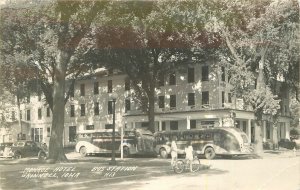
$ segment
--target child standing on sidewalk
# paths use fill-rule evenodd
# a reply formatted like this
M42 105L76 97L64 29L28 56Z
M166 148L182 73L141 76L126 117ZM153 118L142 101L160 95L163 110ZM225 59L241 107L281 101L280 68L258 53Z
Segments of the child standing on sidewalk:
M189 161L190 171L191 172L192 172L192 168L193 154L193 149L191 141L190 140L187 144L186 149L185 147L186 159L188 163Z
M176 140L173 136L171 144L171 165L172 169L177 160L177 147L175 139Z

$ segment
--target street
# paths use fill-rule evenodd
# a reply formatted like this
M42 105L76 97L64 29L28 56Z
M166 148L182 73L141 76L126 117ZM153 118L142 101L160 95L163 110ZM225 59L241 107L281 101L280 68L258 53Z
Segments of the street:
M165 160L158 158L127 158L123 160L118 160L118 166L108 166L109 157L93 157L82 158L74 153L67 155L70 159L70 163L53 164L45 164L34 158L25 158L18 160L14 160L4 159L0 160L0 170L1 190L24 189L71 189L104 189L111 190L124 188L134 190L143 189L183 189L230 190L300 190L300 156L299 151L296 156L290 152L283 154L276 154L266 153L263 158L235 158L227 159L219 158L212 160L201 159L201 171L194 173L186 172L182 174L175 174L170 167L170 159ZM212 167L208 168L209 164Z

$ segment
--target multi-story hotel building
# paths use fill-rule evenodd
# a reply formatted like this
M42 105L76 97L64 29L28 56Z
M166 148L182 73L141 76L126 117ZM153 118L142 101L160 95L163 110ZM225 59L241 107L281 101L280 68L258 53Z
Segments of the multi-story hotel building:
M186 71L175 72L167 76L162 76L156 88L155 119L155 128L157 131L166 130L176 130L215 127L237 127L244 131L254 143L255 130L254 123L255 117L251 107L244 104L242 99L235 98L230 92L231 87L228 82L228 77L224 68L214 69L210 63L206 63L187 66ZM112 128L112 120L113 104L110 97L112 93L116 94L116 128L118 131L121 127L128 128L134 128L147 127L148 116L139 110L139 106L132 95L135 92L130 87L130 83L124 74L117 72L111 72L104 70L94 75L83 78L76 81L74 88L71 92L71 96L65 106L64 146L68 146L75 145L75 138L77 133L88 131L98 131ZM44 100L43 96L28 96L26 102L21 105L22 133L29 139L40 142L49 142L51 130L52 113ZM281 114L276 128L274 128L270 117L265 114L263 125L263 141L273 141L274 135L273 130L277 130L277 134L278 139L284 139L289 138L290 119L288 90L283 90L280 84L278 86L278 93L281 99ZM12 107L8 111L12 120L10 129L15 130L6 130L1 132L2 137L0 141L13 141L17 139L17 133L21 132L16 121L16 109Z

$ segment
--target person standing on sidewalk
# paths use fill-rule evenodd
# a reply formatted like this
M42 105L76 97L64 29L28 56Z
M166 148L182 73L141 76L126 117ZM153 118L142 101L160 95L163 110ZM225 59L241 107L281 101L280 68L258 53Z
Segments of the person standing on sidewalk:
M188 141L186 148L185 147L186 160L189 164L190 172L192 172L192 168L193 154L193 149L191 141Z
M177 154L178 156L177 149L176 140L173 136L171 144L171 168L172 166L172 169L175 164L177 160Z

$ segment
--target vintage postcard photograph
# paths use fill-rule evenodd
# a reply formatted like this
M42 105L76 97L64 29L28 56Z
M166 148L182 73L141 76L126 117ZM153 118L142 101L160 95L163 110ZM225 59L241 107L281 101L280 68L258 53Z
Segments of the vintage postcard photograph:
M0 190L179 190L300 190L300 9L300 0L0 0Z

